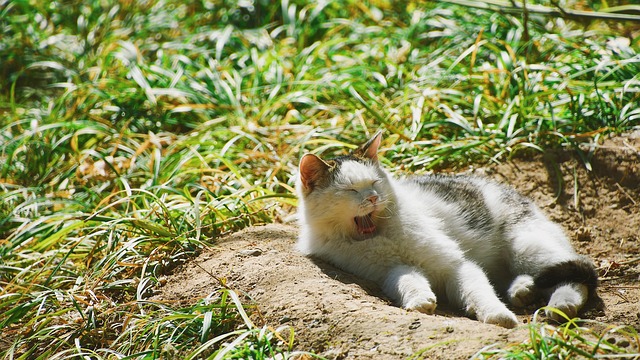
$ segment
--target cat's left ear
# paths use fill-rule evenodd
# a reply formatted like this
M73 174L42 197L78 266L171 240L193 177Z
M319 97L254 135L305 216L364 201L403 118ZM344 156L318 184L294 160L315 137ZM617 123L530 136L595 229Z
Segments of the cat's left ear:
M318 183L325 177L331 167L331 166L317 156L312 154L307 154L302 157L299 166L299 173L300 179L305 189L309 191L313 190Z
M382 130L380 130L366 143L359 147L355 152L356 155L373 160L374 161L378 161L378 152L382 137Z

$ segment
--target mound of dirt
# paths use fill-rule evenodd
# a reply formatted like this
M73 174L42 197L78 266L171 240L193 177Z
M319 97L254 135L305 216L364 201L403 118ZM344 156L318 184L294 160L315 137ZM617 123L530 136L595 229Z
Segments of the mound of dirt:
M153 300L193 303L220 287L219 279L224 279L229 287L247 296L258 308L265 322L271 326L290 325L296 332L297 348L314 351L328 358L370 359L390 359L405 358L419 352L427 359L466 359L484 347L494 344L520 343L527 340L527 330L522 328L509 330L471 320L441 305L435 316L402 310L390 304L376 285L359 279L322 262L304 257L293 249L298 229L291 225L273 224L249 229L232 235L174 272ZM524 194L529 196L548 213L551 218L564 226L578 252L589 255L599 267L601 283L600 293L607 307L606 312L591 314L596 320L611 324L625 324L640 330L640 245L638 240L640 225L640 131L606 140L590 160L592 171L587 170L582 160L570 153L556 152L478 169L468 170L511 184ZM530 315L524 314L519 316L523 323L530 321Z

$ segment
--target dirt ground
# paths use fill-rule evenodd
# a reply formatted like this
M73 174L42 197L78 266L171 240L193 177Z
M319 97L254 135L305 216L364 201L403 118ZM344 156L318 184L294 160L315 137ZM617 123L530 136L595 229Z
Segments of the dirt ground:
M527 341L528 335L526 328L506 329L474 321L440 304L436 316L406 311L391 305L375 285L356 278L322 262L303 257L294 250L298 230L294 224L273 224L248 229L225 238L219 244L175 271L153 299L192 303L218 289L220 279L224 279L229 287L244 295L245 300L254 303L262 316L255 319L274 327L287 325L295 329L296 349L312 350L325 357L333 359L391 359L406 358L419 353L421 357L432 359L467 359L485 347ZM628 325L640 330L640 130L630 134L606 139L589 160L593 171L588 171L577 155L569 152L559 152L516 159L500 164L467 170L511 184L532 199L555 221L562 223L578 252L589 255L599 268L601 285L599 292L606 304L606 311L590 313L586 316L608 324ZM519 314L523 324L531 320L531 314Z

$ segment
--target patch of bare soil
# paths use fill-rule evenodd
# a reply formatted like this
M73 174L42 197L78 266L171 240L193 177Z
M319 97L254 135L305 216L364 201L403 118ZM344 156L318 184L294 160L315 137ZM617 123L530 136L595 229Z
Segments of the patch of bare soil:
M294 248L298 229L294 226L274 224L249 229L232 235L176 271L153 299L193 303L219 288L219 279L224 279L229 287L243 294L258 307L264 321L271 326L289 325L296 331L297 349L314 351L328 358L370 359L389 359L406 358L420 351L426 359L466 359L484 347L493 344L519 343L527 340L527 332L524 328L509 330L475 321L440 304L436 316L402 310L389 303L374 284L358 279L327 264L301 256ZM590 314L594 319L609 324L629 325L640 330L640 170L640 132L607 139L590 160L593 170L589 172L575 154L558 152L477 169L471 171L511 184L542 207L553 220L562 223L578 252L591 256L599 268L601 283L600 293L606 305L606 312ZM523 313L520 317L524 325L531 317Z

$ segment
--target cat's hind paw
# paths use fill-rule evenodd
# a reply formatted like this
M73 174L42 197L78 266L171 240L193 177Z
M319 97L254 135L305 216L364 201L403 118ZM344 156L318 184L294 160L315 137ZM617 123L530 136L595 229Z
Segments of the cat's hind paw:
M534 280L532 276L526 275L520 275L513 281L507 292L508 297L511 304L516 307L524 307L533 303L536 299L536 294Z
M427 314L434 314L435 310L437 306L437 300L434 294L426 294L422 296L417 296L411 299L403 306L406 310L417 311Z
M549 305L545 311L545 315L549 318L559 323L563 323L577 316L579 308L576 304L568 303L564 304Z
M564 322L577 316L580 309L585 303L587 298L588 290L586 286L581 284L566 284L568 285L559 286L553 293L549 301L548 306L549 307L545 312L546 315L552 319L559 322ZM565 318L560 312L553 310L556 309L563 313L567 317Z

